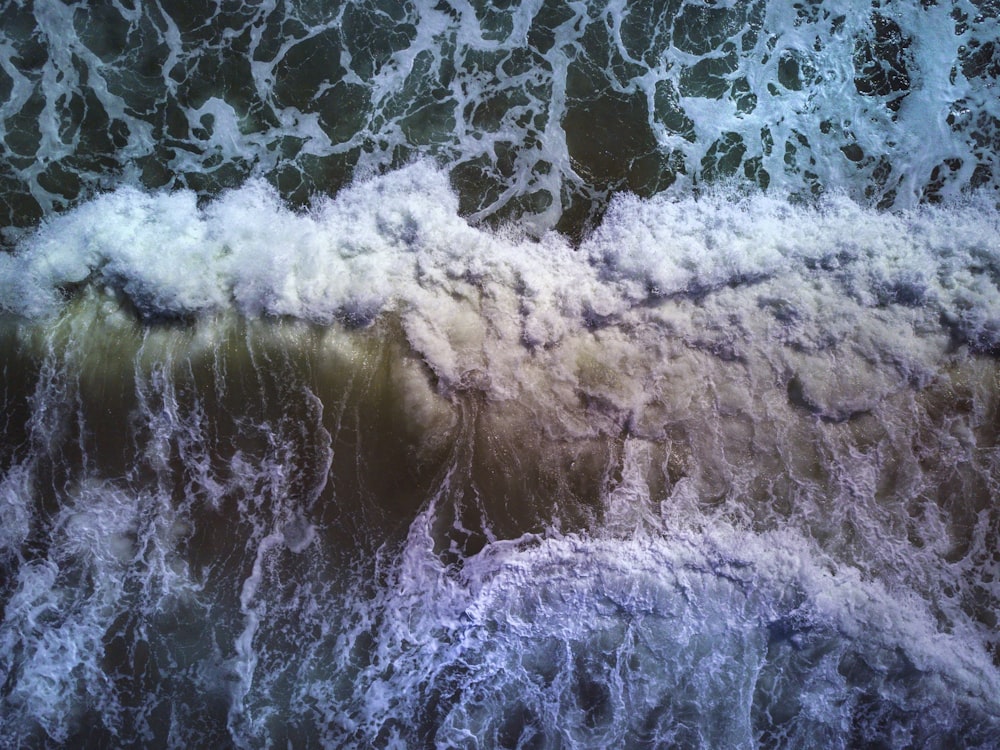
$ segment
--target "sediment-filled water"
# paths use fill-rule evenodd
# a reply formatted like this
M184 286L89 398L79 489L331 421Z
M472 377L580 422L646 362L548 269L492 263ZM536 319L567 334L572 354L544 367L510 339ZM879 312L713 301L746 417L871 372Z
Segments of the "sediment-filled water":
M409 2L37 2L0 5L0 677L0 745L13 747L678 748L1000 748L1000 5L968 1L437 3Z

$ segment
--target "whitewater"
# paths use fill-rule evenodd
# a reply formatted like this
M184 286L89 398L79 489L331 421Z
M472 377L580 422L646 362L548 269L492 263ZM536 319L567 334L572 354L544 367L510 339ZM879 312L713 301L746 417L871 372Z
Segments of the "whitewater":
M712 748L1000 748L1000 269L998 8L989 2L748 2L302 3L38 2L0 6L0 426L0 744L13 747Z

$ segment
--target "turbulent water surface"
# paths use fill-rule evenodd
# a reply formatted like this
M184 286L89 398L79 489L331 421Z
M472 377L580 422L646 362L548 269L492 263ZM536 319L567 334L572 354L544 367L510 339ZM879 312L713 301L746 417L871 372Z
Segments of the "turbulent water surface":
M992 0L694 0L515 2L15 0L0 7L0 747L701 748L1000 748L1000 5Z

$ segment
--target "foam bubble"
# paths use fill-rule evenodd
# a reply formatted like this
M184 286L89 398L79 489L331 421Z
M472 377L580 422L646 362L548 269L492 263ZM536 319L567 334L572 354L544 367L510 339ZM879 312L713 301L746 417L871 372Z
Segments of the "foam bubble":
M915 737L960 736L966 710L983 718L995 712L996 671L976 641L941 633L918 599L904 591L892 592L824 556L813 544L787 531L759 536L721 525L704 531L609 540L573 537L497 542L465 562L457 576L448 575L425 550L417 521L396 575L402 589L371 603L357 603L380 624L372 663L355 678L359 703L351 713L357 736L380 736L401 717L431 720L420 709L427 696L440 696L433 722L437 741L453 743L472 735L494 742L532 739L577 747L645 741L715 741L747 748L766 735L804 743L825 737L842 747L847 725L858 724L864 709L852 695L879 693L881 720ZM901 661L914 669L907 687L882 685L878 674L899 669ZM782 683L803 668L815 675L792 695ZM403 738L422 730L408 722Z
M0 734L8 744L22 744L39 739L39 727L51 742L65 742L76 734L87 710L98 710L106 727L121 726L123 716L134 708L121 696L109 669L110 641L119 635L114 626L130 608L168 611L173 600L191 586L182 567L167 565L175 540L170 535L171 520L155 517L172 515L157 498L133 496L109 484L93 481L70 489L68 502L54 514L47 539L48 555L23 561L17 566L0 631L0 663L9 685L4 695L5 721ZM144 724L140 706L138 726ZM22 500L31 501L30 490Z
M996 482L997 213L982 202L880 214L841 196L807 207L763 196L714 193L694 199L618 197L601 225L576 248L563 237L470 227L443 172L420 162L294 212L260 182L200 205L193 194L116 191L48 222L3 261L11 272L0 280L15 359L38 383L27 413L30 460L7 472L0 503L37 481L55 499L46 551L35 561L17 557L36 528L36 496L0 506L12 520L18 576L0 632L7 655L27 642L39 659L11 661L19 725L70 739L75 718L54 719L57 701L88 707L87 691L98 694L110 727L121 726L116 688L127 684L147 701L123 722L163 737L165 724L146 717L158 699L128 673L108 676L94 655L111 629L116 648L144 650L141 626L157 635L155 663L184 667L165 689L180 696L179 732L210 724L225 739L252 744L271 735L275 715L299 716L287 735L333 744L413 743L412 726L437 731L446 745L484 734L501 744L540 735L573 746L668 741L744 746L786 736L809 742L881 737L880 720L922 739L936 726L958 735L995 729L993 531ZM84 681L46 682L57 664L81 664ZM86 629L31 618L58 605ZM191 593L195 571L203 577L189 607L175 606L174 587ZM134 633L117 632L122 607L138 612Z
M997 186L996 140L1000 113L991 90L996 78L995 12L974 5L846 0L821 8L765 3L676 3L666 8L588 2L557 8L539 1L506 8L412 2L389 11L368 0L354 0L335 7L295 2L248 7L90 7L82 3L11 6L0 34L1 137L5 144L5 223L27 227L114 184L195 189L203 199L256 175L279 187L283 197L303 204L313 192L334 193L353 178L398 168L413 158L436 159L463 188L463 209L478 219L516 220L539 234L555 226L577 232L599 215L609 195L625 191L688 195L704 186L733 180L810 200L827 191L844 191L862 203L901 208L958 198L970 189Z
M954 337L978 350L992 351L1000 341L1000 295L996 282L998 214L985 203L893 213L874 213L841 196L809 208L758 195L737 199L721 194L692 199L622 197L614 201L605 221L575 252L556 234L534 241L470 226L458 215L456 198L444 173L422 163L358 184L304 213L291 212L264 183L251 183L200 209L192 193L149 194L122 188L46 224L6 258L0 305L21 315L35 316L59 310L62 290L84 284L116 290L149 318L197 315L234 308L246 315L290 316L318 322L343 321L364 326L386 310L403 313L413 342L421 351L440 350L440 369L450 378L481 363L456 364L455 350L477 346L472 330L460 331L461 308L478 315L514 304L519 309L491 316L506 336L516 333L530 347L551 347L583 325L598 325L636 315L647 304L664 309L663 299L756 288L754 303L771 310L803 347L816 348L825 334L840 338L838 318L851 309L880 325L929 329L939 317ZM747 291L740 316L749 316L753 291Z

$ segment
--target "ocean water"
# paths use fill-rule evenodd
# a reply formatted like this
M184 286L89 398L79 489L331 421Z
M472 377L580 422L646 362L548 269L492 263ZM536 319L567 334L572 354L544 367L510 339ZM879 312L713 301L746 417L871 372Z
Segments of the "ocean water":
M703 0L528 2L11 0L0 7L0 747L36 748L1000 748L1000 4L991 0Z

